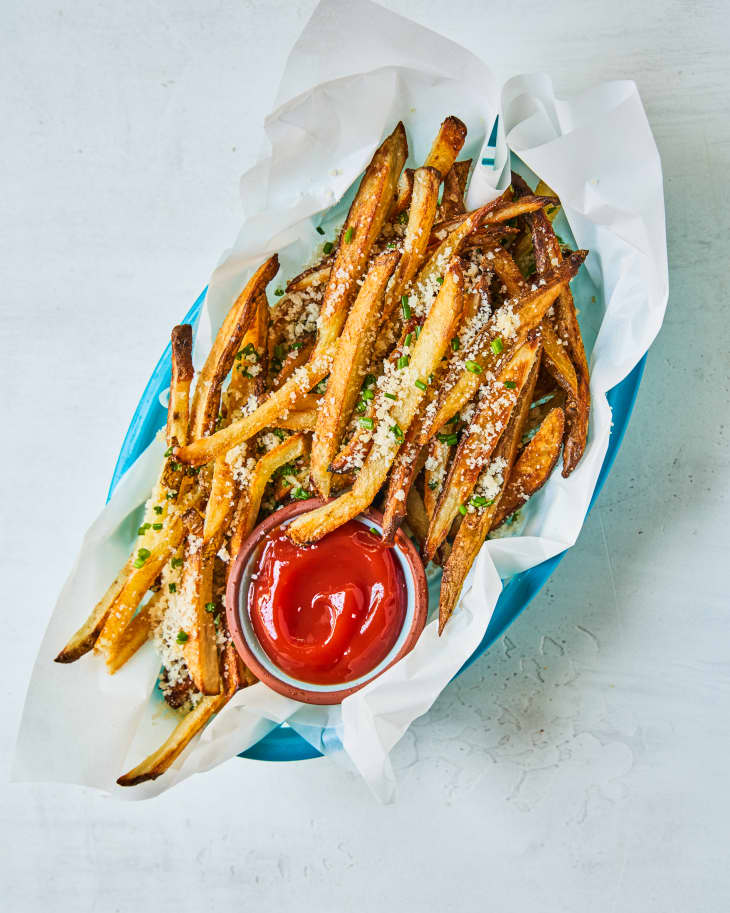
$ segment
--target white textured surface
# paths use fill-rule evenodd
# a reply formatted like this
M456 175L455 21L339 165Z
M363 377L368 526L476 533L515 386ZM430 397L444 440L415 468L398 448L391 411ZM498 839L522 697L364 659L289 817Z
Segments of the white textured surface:
M730 684L727 565L730 462L728 455L728 229L730 134L727 118L728 42L725 4L599 2L500 5L482 26L482 3L398 1L387 5L445 32L488 59L499 76L543 67L565 92L608 78L636 78L663 157L666 179L671 295L666 325L652 351L633 421L612 475L576 547L505 639L447 690L432 712L414 726L395 754L401 785L398 805L379 808L358 781L323 761L273 765L235 760L148 804L117 805L79 788L2 784L0 894L7 910L174 910L234 903L267 911L540 909L541 913L710 911L728 909L727 839ZM11 0L5 6L1 43L4 200L1 217L3 469L2 554L6 643L0 750L9 757L36 646L83 530L103 497L124 429L170 327L192 301L238 224L236 182L258 140L284 58L315 3L251 2L217 6L175 1L59 5Z

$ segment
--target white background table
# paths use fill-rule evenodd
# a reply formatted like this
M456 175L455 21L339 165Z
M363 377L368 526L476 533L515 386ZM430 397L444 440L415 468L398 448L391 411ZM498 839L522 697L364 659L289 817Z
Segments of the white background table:
M401 787L397 804L381 808L358 780L322 760L280 765L233 760L151 802L118 804L73 786L3 784L0 806L0 906L9 911L173 911L193 909L408 911L537 910L541 913L723 911L730 905L728 756L730 747L728 367L730 360L728 308L729 45L726 2L479 2L398 0L387 5L443 32L484 57L500 77L539 68L552 72L559 90L569 93L610 77L637 80L662 155L665 176L672 299L664 328L651 352L634 418L613 472L578 542L542 593L500 642L443 694L431 712L414 725L394 754ZM257 146L286 55L315 5L314 0L227 3L4 0L1 42L3 202L0 211L2 370L2 754L9 759L35 650L83 532L102 502L124 430L172 324L192 303L239 223L237 180Z

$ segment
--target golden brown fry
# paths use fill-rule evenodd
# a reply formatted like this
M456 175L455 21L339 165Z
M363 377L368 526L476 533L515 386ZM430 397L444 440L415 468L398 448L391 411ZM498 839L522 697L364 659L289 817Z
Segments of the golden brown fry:
M313 432L316 426L318 413L317 409L298 409L291 412L285 417L281 417L276 420L276 427L292 431L303 432Z
M500 373L497 382L483 388L483 393L477 405L474 416L457 449L430 525L423 553L426 562L432 559L436 551L445 539L457 514L464 511L480 475L487 464L525 386L533 375L536 360L539 356L541 344L539 333L535 333L516 353Z
M237 490L232 468L224 456L217 458L214 464L210 493L205 513L204 527L202 534L204 542L208 542L224 532L234 508L237 498Z
M554 408L547 415L535 434L522 451L516 462L490 527L494 529L501 525L507 517L523 506L530 496L540 489L547 481L559 457L564 431L564 411L559 408Z
M127 662L148 640L152 632L151 619L157 604L166 596L161 589L138 611L124 630L120 638L114 645L113 650L106 655L105 660L109 674L113 674Z
M439 635L443 632L445 626L452 614L458 600L465 579L490 529L517 453L525 420L528 412L537 375L537 361L520 397L517 408L513 412L509 424L496 449L492 465L499 466L504 463L499 474L493 474L496 483L500 474L502 479L496 496L485 507L476 507L464 516L444 565L439 602Z
M231 368L245 332L253 321L259 297L279 269L278 257L274 255L257 269L226 316L209 353L196 385L190 412L190 439L196 440L210 433L215 424L220 402L221 386Z
M463 146L467 133L467 129L464 123L454 116L449 116L442 123L424 165L436 169L442 178L449 172Z
M224 691L213 696L204 696L192 711L185 715L162 746L131 770L118 778L117 783L121 786L133 786L146 781L155 779L165 772L190 742L195 735L199 733L211 717L222 708L231 696Z
M328 281L330 274L334 256L329 256L324 259L314 266L310 267L306 269L287 284L286 289L287 295L293 292L301 292L316 286L322 285ZM277 307L275 321L279 319L280 316L284 317L285 315L279 315L279 309L288 303L284 300L281 305ZM291 320L291 315L286 315L287 320Z
M382 315L382 322L388 319L394 309L400 305L402 295L409 283L423 264L428 241L435 217L440 183L440 173L432 168L424 168L417 169L414 175L413 192L408 221L402 247L403 252L385 297L385 302Z
M577 397L568 399L566 411L566 432L563 450L563 476L567 477L575 469L583 454L586 445L590 407L590 380L588 366L572 294L567 285L559 297L556 306L556 325L558 337L566 343L577 378ZM564 262L558 240L547 217L544 212L536 212L528 217L532 229L536 263L539 277L547 278L556 275Z
M431 373L435 372L458 324L463 306L463 274L458 258L454 258L444 273L444 281L411 351L409 363L400 368L397 400L388 408L389 400L380 398L383 414L379 418L374 443L351 491L313 511L297 518L288 528L288 536L298 544L314 541L356 516L371 503L386 477L403 438L404 430L408 428L423 396L422 386Z
M347 422L351 414L358 396L371 354L376 332L381 318L385 288L400 258L399 251L386 251L375 259L367 274L345 323L342 334L339 339L328 382L319 410L312 445L310 470L312 481L323 498L329 498L331 475L328 467L338 448Z
M296 370L307 363L311 357L315 345L314 339L310 337L302 342L301 346L293 349L286 353L280 369L274 376L271 386L272 392L280 389ZM298 408L300 401L298 397L297 403Z
M449 219L465 211L464 198L472 159L456 161L446 175L444 179L444 186L442 200L439 210L439 220Z
M203 520L197 510L191 509L185 514L183 519L187 534L185 539L184 560L180 585L180 598L184 600L186 612L192 617L183 632L187 637L183 644L183 652L190 676L197 689L203 694L211 695L219 693L221 685L219 673L215 626L212 613L206 608L212 604L213 570L215 556L220 547L219 538L203 543Z
M387 221L391 221L405 211L411 204L414 181L414 169L407 168L402 171L397 185L395 197L388 212Z
M451 453L451 445L437 437L433 437L427 444L427 457L424 474L424 503L429 521L433 514L446 474L447 467Z
M270 320L270 310L265 293L261 293L257 301L254 319L243 337L239 351L235 355L230 382L226 391L224 412L228 416L247 401L251 395L260 395L264 392L268 363L268 339Z
M255 526L266 485L275 471L286 464L306 454L309 448L309 440L304 434L294 434L259 459L254 468L247 486L241 494L232 526L233 532L230 543L229 551L232 556L237 555L243 542Z
M133 570L133 560L131 556L125 565L111 584L86 621L75 633L56 657L54 661L60 663L72 663L88 652L95 644L102 630L107 619L111 608L119 596Z
M406 520L411 530L414 534L421 548L422 547L428 530L428 519L423 499L415 486L412 486L408 493L406 501Z
M177 458L183 462L196 466L205 464L267 427L284 427L287 421L293 418L297 402L329 373L335 347L333 344L332 348L318 355L314 352L311 360L296 371L279 390L272 392L256 410L206 438L199 439L186 446L175 451Z
M183 539L183 525L179 516L175 515L170 517L163 534L139 567L133 567L122 588L109 610L106 619L95 646L97 652L105 654L113 652L116 645L133 616L145 594L152 585L166 562Z
M187 443L189 408L189 392L194 373L192 361L192 326L187 323L173 328L171 336L171 354L172 368L166 432L166 439L168 446Z
M424 467L427 452L425 447L419 449L411 448L406 439L401 448L401 452L407 452L412 468L408 488L400 487L397 476L391 474L383 512L382 535L383 541L387 544L392 544L395 534L406 515L408 495L413 488L412 483Z
M400 122L378 149L363 177L344 224L334 262L321 307L319 332L314 359L330 354L333 345L341 333L349 309L358 289L358 279L362 276L375 241L380 233L394 197L398 180L408 152L404 126Z

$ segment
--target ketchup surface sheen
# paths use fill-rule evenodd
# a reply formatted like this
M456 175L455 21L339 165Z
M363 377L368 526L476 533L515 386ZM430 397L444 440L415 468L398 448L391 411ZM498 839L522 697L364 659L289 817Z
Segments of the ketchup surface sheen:
M349 682L371 671L389 652L401 631L405 616L407 597L403 571L392 550L364 525L353 519L311 546L296 546L287 538L285 528L274 528L260 547L258 567L252 578L248 594L248 611L261 646L278 667L293 677L313 684L333 684Z

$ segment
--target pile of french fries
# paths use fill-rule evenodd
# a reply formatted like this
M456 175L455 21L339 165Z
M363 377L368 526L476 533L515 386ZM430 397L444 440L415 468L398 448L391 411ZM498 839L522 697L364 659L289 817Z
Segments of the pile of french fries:
M468 212L464 202L471 161L457 161L467 129L455 116L442 123L423 166L404 169L408 153L405 129L400 123L375 152L336 240L323 242L312 266L275 290L271 307L266 292L280 269L275 255L258 268L228 312L193 389L192 328L185 324L174 328L165 457L129 559L89 617L59 653L57 662L72 662L93 649L113 674L151 639L162 656L160 687L169 704L181 710L180 723L160 748L117 781L127 786L160 776L232 694L256 680L235 652L226 627L224 592L232 560L259 520L287 501L318 495L325 503L295 519L287 529L295 544L313 543L374 504L384 512L383 537L390 543L401 524L419 542L423 559L443 566L439 613L439 633L450 618L471 565L489 533L507 522L548 479L562 452L562 473L568 477L581 459L586 443L590 402L588 368L570 285L588 252L566 250L551 226L561 204L543 183L533 192L519 175L497 200Z

